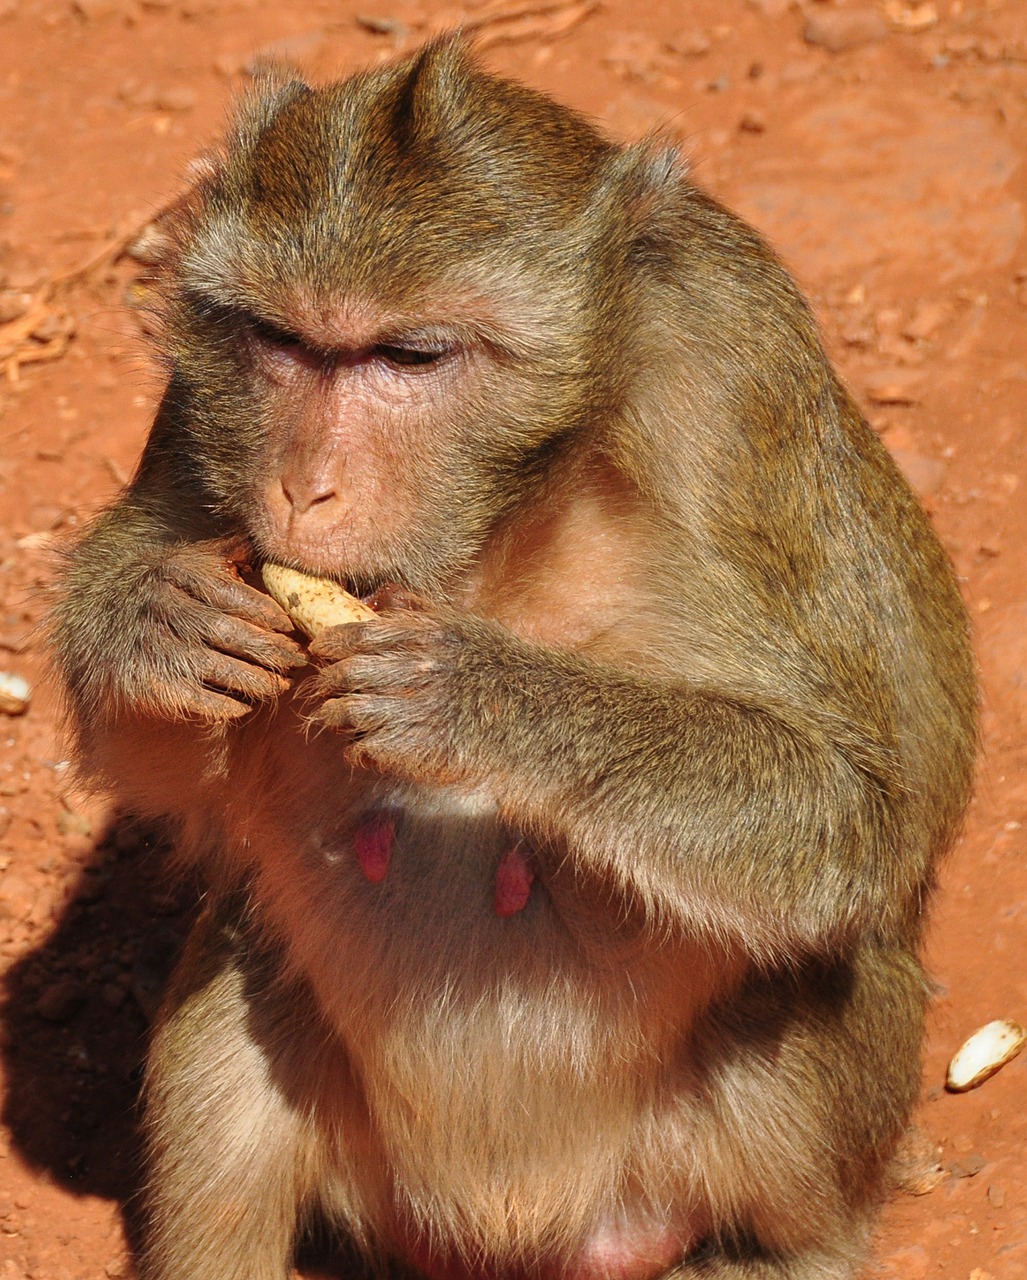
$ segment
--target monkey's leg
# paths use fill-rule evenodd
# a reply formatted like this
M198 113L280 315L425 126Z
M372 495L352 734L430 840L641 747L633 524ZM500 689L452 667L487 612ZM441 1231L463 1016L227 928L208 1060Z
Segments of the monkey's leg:
M703 1115L697 1112L695 1132L703 1146L694 1152L704 1171L721 1232L671 1275L686 1280L853 1280L864 1262L876 1213L885 1195L891 1158L908 1122L920 1082L919 1051L926 991L921 967L905 949L866 945L844 960L811 959L784 972L753 975L744 988L710 1016L695 1042L696 1075L707 1082Z
M297 1112L289 1106L269 1055L276 1023L274 968L266 959L253 960L253 942L242 938L228 911L211 909L198 921L178 969L151 1050L146 1099L149 1156L146 1235L140 1270L141 1280L286 1280L305 1189L302 1173L306 1131Z

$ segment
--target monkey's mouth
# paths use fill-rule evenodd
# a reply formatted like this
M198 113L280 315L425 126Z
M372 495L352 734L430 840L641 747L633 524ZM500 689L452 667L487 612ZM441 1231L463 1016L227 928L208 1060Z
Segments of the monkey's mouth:
M335 585L376 611L396 599L405 599L414 593L398 575L386 572L364 573L344 573L333 567L324 568L303 558L294 556L282 557L262 554L251 556L247 562L235 565L240 575L251 585L265 592L262 573L264 566L277 564L295 571L310 578Z

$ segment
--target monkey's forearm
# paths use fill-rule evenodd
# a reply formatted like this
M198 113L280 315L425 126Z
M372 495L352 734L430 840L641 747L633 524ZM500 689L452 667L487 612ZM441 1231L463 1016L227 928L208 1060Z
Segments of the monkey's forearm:
M888 753L808 711L745 700L710 689L658 683L561 651L529 644L487 622L387 614L377 622L325 632L312 650L341 660L321 674L322 720L356 730L355 758L383 772L444 781L461 779L490 788L506 817L545 845L551 843L661 916L696 927L745 937L747 946L772 950L837 940L850 929L901 925L925 873L925 853L913 845Z
M747 945L814 944L858 927L900 925L925 871L920 859L903 849L901 794L868 744L862 752L831 739L820 725L783 707L760 706L707 690L656 685L560 657L508 689L513 715L494 718L484 733L484 752L494 742L510 812L565 840L574 858L597 861L653 909L707 928L745 933Z

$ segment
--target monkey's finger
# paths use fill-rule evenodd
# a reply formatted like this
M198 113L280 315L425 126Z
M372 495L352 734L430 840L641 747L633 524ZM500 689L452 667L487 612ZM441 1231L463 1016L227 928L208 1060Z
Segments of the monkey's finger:
M326 628L309 644L308 654L320 661L337 662L358 653L413 652L425 648L424 628L420 621L421 615L401 613L390 618Z
M441 751L438 737L418 716L408 717L398 712L395 700L360 696L325 702L314 722L324 726L344 730L348 739L342 743L344 758L356 767L374 770L387 776L429 776L442 785L458 781L462 775L460 768Z
M354 693L377 693L392 697L410 696L430 684L436 667L429 657L420 656L412 660L406 656L395 658L388 655L357 655L322 669L308 684L312 700L322 700Z
M167 680L160 683L151 693L159 711L181 720L199 720L210 724L223 723L243 717L252 709L249 704L205 688L186 680Z
M288 615L272 598L238 579L228 572L205 565L201 568L183 557L171 561L166 570L167 579L190 596L220 611L245 619L254 625L273 632L288 633L295 630L295 625Z
M190 621L191 633L212 648L279 673L308 664L303 647L289 637L263 628L250 622L212 608L203 607Z
M338 732L352 732L352 727L349 717L349 699L343 698L334 698L319 705L307 715L307 720L311 727L328 729Z
M378 647L374 639L381 629L380 624L374 623L357 622L327 627L311 640L307 651L309 656L321 661L335 662L346 658L357 652L373 650Z
M270 700L282 694L290 687L288 681L278 674L214 650L207 650L199 665L198 673L205 686L209 689L251 702Z
M399 720L394 700L387 698L353 695L326 700L307 717L310 725L345 732L354 740L373 734L378 738L387 731L385 727Z

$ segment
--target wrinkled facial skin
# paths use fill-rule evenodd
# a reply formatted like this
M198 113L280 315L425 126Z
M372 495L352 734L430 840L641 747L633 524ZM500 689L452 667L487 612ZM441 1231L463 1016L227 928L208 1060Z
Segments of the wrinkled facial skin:
M252 319L244 322L244 381L253 396L262 436L244 492L246 529L264 557L328 575L337 574L367 589L385 579L422 580L434 567L420 567L420 548L430 547L439 566L458 565L468 525L480 519L475 509L474 470L451 461L474 448L474 439L462 439L484 356L450 331L405 332L390 342L333 333L331 347Z

